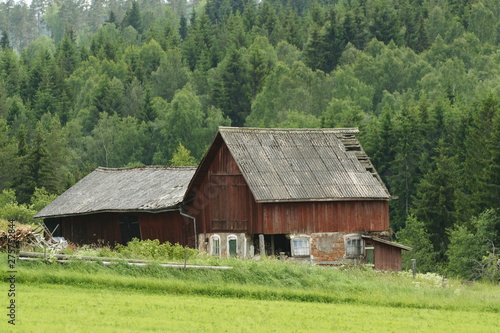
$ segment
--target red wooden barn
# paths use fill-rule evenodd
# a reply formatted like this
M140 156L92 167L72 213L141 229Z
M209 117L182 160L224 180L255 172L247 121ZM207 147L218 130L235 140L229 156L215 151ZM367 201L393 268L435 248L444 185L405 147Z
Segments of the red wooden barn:
M195 238L193 221L183 216L180 210L182 200L188 185L195 171L194 167L152 167L121 168L117 169L103 168L98 168L65 192L37 214L35 218L43 219L46 226L51 230L55 230L55 236L61 236L68 240L77 244L93 244L100 243L113 245L118 243L125 244L133 238L144 239L158 239L162 242L178 243L184 245L195 246Z
M391 241L388 206L390 195L356 137L358 129L266 129L221 127L212 144L205 155L188 187L184 201L187 212L196 222L199 249L216 256L226 256L253 257L259 255L279 255L298 260L310 260L321 264L364 263L373 264L376 269L401 270L401 251L411 249Z

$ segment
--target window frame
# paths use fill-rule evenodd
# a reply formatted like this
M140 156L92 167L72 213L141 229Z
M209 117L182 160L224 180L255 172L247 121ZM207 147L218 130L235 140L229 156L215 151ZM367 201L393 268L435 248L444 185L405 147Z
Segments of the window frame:
M209 247L210 245L210 255L213 256L221 257L221 239L220 235L216 234L217 235L212 235L210 238L210 242ZM218 252L216 251L215 250L214 246L216 243L217 241L218 245Z
M375 249L374 244L365 244L365 248L364 246L365 252L365 264L368 266L374 266L375 264ZM371 251L371 255L367 254ZM369 260L370 258L370 262Z
M363 239L362 239L361 235L357 234L349 234L344 236L345 256L348 258L356 258L364 255L364 252L365 248ZM355 242L358 244L354 246L353 246L351 242Z
M236 235L232 234L227 236L227 257L230 258L231 256L230 245L230 241L233 240L235 241L235 248L236 254L235 252L234 256L238 256L239 255L238 250L238 238Z
M307 236L297 236L295 237L290 237L291 247L291 253L292 257L310 257L311 253L311 238ZM298 242L304 242L307 244L304 246L297 247L295 244L296 240ZM304 252L300 251L302 250L306 250Z

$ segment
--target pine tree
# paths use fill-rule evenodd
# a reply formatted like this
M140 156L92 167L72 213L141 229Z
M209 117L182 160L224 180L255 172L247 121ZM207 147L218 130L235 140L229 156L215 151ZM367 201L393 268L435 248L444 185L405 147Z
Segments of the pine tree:
M109 14L107 20L106 19L105 23L110 24L115 24L116 26L117 21L115 12L112 10L108 12L110 13Z
M450 154L444 146L444 142L442 140L437 150L438 154L433 160L433 168L426 173L418 184L416 188L417 193L414 202L414 212L418 219L424 223L429 233L434 249L439 255L442 261L449 243L448 238L447 230L454 226L455 222L455 206L458 174L458 165L456 156L450 156Z
M371 15L371 24L369 27L372 36L383 42L387 45L392 40L397 44L399 44L400 21L397 13L395 9L391 0L378 0L374 2L374 9Z
M222 110L225 116L228 116L232 121L232 126L243 126L246 118L250 112L251 101L250 98L250 89L248 85L248 66L239 50L231 50L218 69L220 70L219 77L216 81L211 92L213 104Z
M147 123L149 122L153 122L156 118L156 113L153 107L150 93L149 89L148 89L145 96L144 103L139 119L139 120L143 121Z
M69 77L77 67L80 61L77 47L74 40L74 34L72 30L71 30L65 34L63 40L59 44L55 56L56 62L59 67L65 78Z
M324 39L325 31L320 27L315 25L311 29L308 39L303 52L305 59L305 63L313 70L325 68L326 66L325 60L327 57L325 53L326 52L325 37Z
M366 25L366 21L362 12L359 8L355 8L354 12L350 11L346 11L343 23L344 37L344 44L350 43L354 45L357 49L362 50L365 46L368 40L368 35Z
M0 189L4 189L10 187L15 176L16 172L18 172L18 163L19 159L17 155L17 152L15 140L9 137L9 127L7 123L4 119L0 118L0 168L2 171L0 174Z
M4 28L4 30L2 30L2 35L0 39L0 46L2 50L10 49L11 48L10 43L9 37L7 32Z
M180 19L179 35L183 41L186 39L188 33L188 29L187 20L185 16L183 14Z
M323 36L323 45L325 48L323 52L325 58L323 62L324 64L320 69L327 73L331 72L336 67L341 56L344 50L347 43L345 42L344 33L342 25L338 24L335 13L332 9L328 15L325 24L325 32Z
M140 34L143 32L141 16L139 8L139 5L137 1L133 1L132 6L128 8L122 21L121 26L121 27L123 31L126 27L131 26Z
M477 215L486 209L491 208L497 208L500 206L499 177L499 171L498 164L500 152L498 142L500 135L500 101L495 97L491 95L481 101L481 103L473 113L467 136L465 140L465 147L464 176L465 192L457 207L461 213L465 218Z

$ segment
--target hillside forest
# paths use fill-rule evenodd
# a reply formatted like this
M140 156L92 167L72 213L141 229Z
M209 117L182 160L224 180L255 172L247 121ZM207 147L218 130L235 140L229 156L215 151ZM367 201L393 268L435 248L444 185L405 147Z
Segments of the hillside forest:
M498 0L176 0L33 0L29 3L9 0L0 4L0 192L0 216L25 219L44 202L48 202L98 166L125 167L144 165L197 164L220 126L283 127L360 127L360 141L395 199L391 201L391 226L398 241L414 248L410 256L418 260L420 270L447 272L473 278L490 270L500 247L500 8Z

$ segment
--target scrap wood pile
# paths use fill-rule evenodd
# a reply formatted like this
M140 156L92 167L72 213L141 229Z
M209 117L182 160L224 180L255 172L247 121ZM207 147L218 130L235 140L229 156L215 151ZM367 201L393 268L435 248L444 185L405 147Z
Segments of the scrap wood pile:
M10 246L13 246L18 249L23 249L27 247L37 248L46 248L52 252L57 251L60 244L52 238L50 232L45 227L40 225L33 227L29 225L20 225L15 228L13 233L4 230L0 230L0 249L8 249L10 240ZM46 235L51 236L46 238Z
M0 230L0 248L5 249L8 247L9 240L14 243L16 247L23 243L31 243L35 241L37 236L39 236L38 232L28 225L20 225L15 228L13 233L9 233L4 230Z

